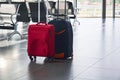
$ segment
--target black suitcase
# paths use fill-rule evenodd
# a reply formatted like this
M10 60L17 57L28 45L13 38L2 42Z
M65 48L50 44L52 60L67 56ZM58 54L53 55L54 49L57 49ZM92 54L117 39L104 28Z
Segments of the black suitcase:
M70 22L65 19L67 19L66 14L66 0L65 1L65 12L64 10L65 14L63 14L64 19L61 19L58 17L62 15L60 14L59 13L59 0L58 1L58 8L57 19L55 19L49 22L49 24L53 24L55 28L55 51L56 53L55 58L69 58L69 57L73 58L73 33L72 26Z
M53 24L55 28L55 50L56 54L62 54L63 52L64 56L63 58L69 58L69 57L73 58L73 33L72 26L70 22L63 19L56 19L51 21L50 20L49 24ZM59 58L58 56L57 58Z

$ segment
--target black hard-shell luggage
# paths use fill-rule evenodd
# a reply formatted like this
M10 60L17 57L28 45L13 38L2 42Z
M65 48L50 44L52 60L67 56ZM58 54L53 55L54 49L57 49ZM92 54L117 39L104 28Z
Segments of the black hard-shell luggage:
M55 28L55 50L56 56L55 54L54 58L69 58L69 57L73 58L73 33L72 26L70 22L66 20L67 19L66 16L66 0L65 1L65 12L64 10L65 14L63 14L64 18L64 19L61 19L58 17L62 15L60 14L59 13L59 0L58 1L58 9L57 7L58 10L57 15L57 19L55 19L49 22L49 24L53 24Z
M66 0L65 1L65 12L64 10L65 14L62 14L64 15L64 19L61 19L58 17L62 15L61 14L59 15L59 0L58 1L58 8L57 19L55 19L49 22L49 24L53 24L55 28L55 54L56 52L55 58L69 58L69 57L73 58L73 33L72 26L70 22L65 19L67 19L66 14Z
M64 56L63 58L67 58L71 57L72 59L73 55L73 32L72 27L70 22L62 19L55 19L57 20L53 20L49 22L49 24L53 24L55 28L55 50L56 54L62 54L63 52Z

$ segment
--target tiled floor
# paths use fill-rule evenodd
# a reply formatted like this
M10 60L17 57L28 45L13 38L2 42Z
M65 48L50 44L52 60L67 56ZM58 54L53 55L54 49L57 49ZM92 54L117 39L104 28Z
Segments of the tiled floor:
M36 62L30 62L30 61L27 54L27 35L24 35L24 39L20 40L18 35L14 35L12 40L8 41L2 38L5 38L8 31L0 30L0 39L1 37L0 46L0 80L120 80L120 63L119 65L120 57L120 19L115 19L115 21L114 22L112 18L110 19L106 19L106 23L104 24L102 23L102 19L100 18L80 18L79 20L81 24L79 26L75 26L73 27L74 33L74 46L73 44L74 50L74 56L73 60L56 60L52 62L48 63L44 63L44 58L40 57L38 57ZM21 24L19 24L19 30L22 34L27 33L27 28L21 28L24 26Z

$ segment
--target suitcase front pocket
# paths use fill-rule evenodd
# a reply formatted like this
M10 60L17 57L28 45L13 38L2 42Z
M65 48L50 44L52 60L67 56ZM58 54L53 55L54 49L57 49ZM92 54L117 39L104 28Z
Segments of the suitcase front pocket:
M48 52L48 46L46 40L41 40L39 39L34 41L34 46L33 46L35 50L34 52L36 52L34 54L38 56L47 56Z
M38 32L40 33L36 32L32 33L30 37L29 35L30 40L29 38L30 45L30 49L29 47L30 53L33 57L34 56L47 56L48 54L48 45L47 41L48 35L48 30L44 30L42 31L42 30Z

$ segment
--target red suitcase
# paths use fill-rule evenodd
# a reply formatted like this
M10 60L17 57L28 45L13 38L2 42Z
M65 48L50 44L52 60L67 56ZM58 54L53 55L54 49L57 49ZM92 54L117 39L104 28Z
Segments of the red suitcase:
M28 54L30 59L33 60L35 58L36 61L36 56L47 57L53 57L55 53L55 49L54 45L55 47L54 41L55 43L55 33L54 26L50 24L43 23L39 23L37 24L33 24L29 25L28 32L28 49L27 47Z

